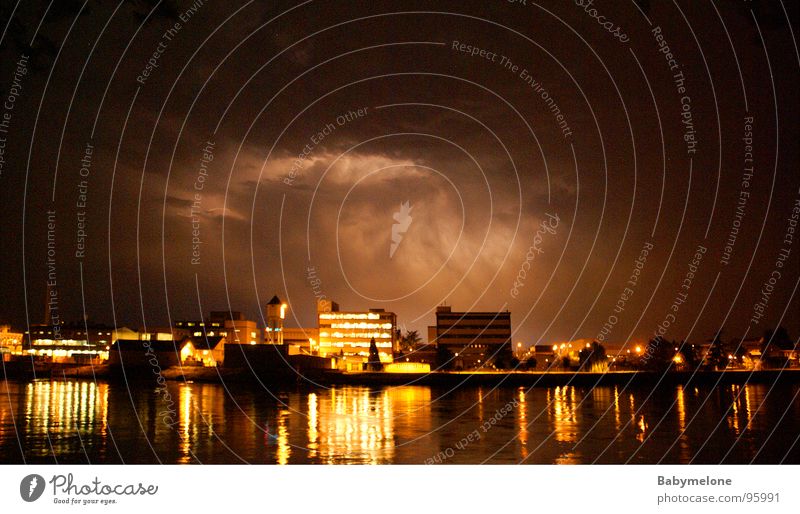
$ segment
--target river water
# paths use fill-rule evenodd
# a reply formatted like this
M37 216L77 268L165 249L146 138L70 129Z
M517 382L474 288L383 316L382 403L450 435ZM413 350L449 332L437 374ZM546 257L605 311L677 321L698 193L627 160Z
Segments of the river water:
M327 389L302 387L270 391L258 386L168 383L165 389L152 384L126 384L76 380L54 381L0 381L0 462L7 463L397 463L533 463L800 463L800 385L757 385L713 387L674 387L652 390L612 387L496 388L466 388L453 391L417 386L375 388L348 386Z

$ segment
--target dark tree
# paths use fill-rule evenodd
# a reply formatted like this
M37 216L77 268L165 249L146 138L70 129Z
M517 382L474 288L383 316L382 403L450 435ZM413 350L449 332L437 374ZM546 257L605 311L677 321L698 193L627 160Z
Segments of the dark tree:
M762 354L761 358L763 367L773 369L782 369L789 365L788 359L782 350L791 350L795 348L795 344L784 327L779 327L775 330L769 330L765 331L761 346Z
M783 326L779 326L776 330L770 330L765 331L762 346L762 353L769 353L769 349L786 350L792 350L795 345L787 330Z
M519 364L519 360L512 354L510 341L502 345L493 355L489 354L486 355L487 364L491 363L498 369L515 369Z
M408 331L403 335L399 337L399 344L401 352L411 352L420 344L421 340L417 330L411 330L413 331ZM398 335L400 332L398 329Z
M593 341L589 346L582 349L579 353L580 369L583 371L603 371L607 364L607 356L606 351L603 345L596 341Z
M645 352L641 359L642 365L647 369L654 371L663 372L669 370L674 364L675 351L676 343L668 341L660 336L657 336L649 341L646 347Z
M697 369L700 363L694 345L690 344L683 340L678 346L680 354L685 364L686 368L692 370Z
M724 370L729 364L727 344L722 340L722 329L720 329L715 336L709 349L708 362L709 367L719 370Z
M533 357L529 357L525 362L525 365L526 369L531 370L535 370L537 366L537 359Z
M436 351L436 368L442 370L447 370L452 369L453 365L454 354L450 351L442 344L437 344Z
M370 342L368 362L367 363L367 369L370 371L382 371L383 365L380 360L380 356L377 348L376 343L373 337Z
M735 351L735 356L737 360L737 361L742 362L747 355L748 353L743 343L740 343L737 347Z

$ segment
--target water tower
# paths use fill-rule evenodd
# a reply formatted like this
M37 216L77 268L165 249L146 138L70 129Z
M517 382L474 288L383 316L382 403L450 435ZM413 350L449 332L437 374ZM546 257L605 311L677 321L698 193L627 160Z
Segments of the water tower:
M280 300L276 294L268 303L266 307L266 342L269 344L283 345L284 341L283 336L283 321L285 318L288 305Z

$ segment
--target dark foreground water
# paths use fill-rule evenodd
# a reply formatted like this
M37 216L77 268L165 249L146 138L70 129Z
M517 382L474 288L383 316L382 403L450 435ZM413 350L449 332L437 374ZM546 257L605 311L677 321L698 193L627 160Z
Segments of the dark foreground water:
M166 390L151 386L72 380L64 381L0 382L0 462L119 463L419 463L431 462L460 463L787 463L800 463L800 385L759 385L645 390L620 387L587 388L488 389L475 388L452 391L413 386L388 388L342 387L331 389L302 388L268 392L255 386L230 388L216 384L168 384Z

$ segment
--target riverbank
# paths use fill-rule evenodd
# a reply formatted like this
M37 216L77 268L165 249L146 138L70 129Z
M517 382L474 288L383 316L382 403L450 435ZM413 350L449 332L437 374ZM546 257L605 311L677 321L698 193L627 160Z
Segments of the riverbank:
M327 386L340 385L387 386L416 385L455 388L469 386L504 387L550 387L570 385L584 387L618 385L632 385L650 387L662 385L705 385L800 383L800 369L750 371L746 370L681 372L658 373L643 371L618 371L602 373L549 371L475 372L390 373L378 372L342 372L334 370L306 370L301 373L290 369L255 373L251 369L216 367L171 367L155 372L149 368L113 368L107 365L77 365L50 363L4 362L0 379L16 379L20 380L77 378L110 381L137 381L162 379L168 381L226 383L234 382L270 385L274 384L305 383Z
M625 385L652 387L664 385L709 385L793 383L800 383L800 369L750 371L744 370L679 372L662 373L643 371L619 371L603 373L581 372L527 372L439 372L426 374L360 373L344 373L330 376L330 384L338 384L376 386L391 385L420 385L453 388L467 386L504 387L552 387L569 385L583 387Z

